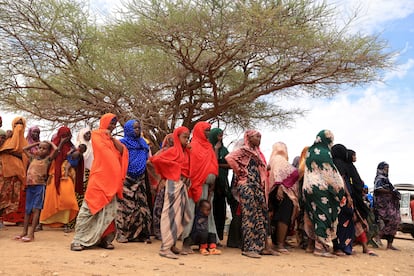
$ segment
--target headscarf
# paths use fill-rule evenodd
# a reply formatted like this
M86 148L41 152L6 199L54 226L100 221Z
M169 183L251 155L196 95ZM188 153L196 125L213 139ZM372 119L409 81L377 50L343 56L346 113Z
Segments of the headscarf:
M179 136L184 133L189 133L189 129L183 126L175 129L173 133L174 145L166 150L159 153L149 158L149 159L154 166L156 173L160 175L164 179L176 181L180 180L181 175L189 177L190 173L189 168L190 165L189 160L189 150L187 147L183 148Z
M0 130L0 136L6 136L7 134L5 130L1 129Z
M128 166L128 149L121 143L123 150L122 155L116 148L109 132L108 127L113 119L117 119L115 115L111 113L107 113L101 117L99 128L91 132L91 138L94 151L94 158L87 188L85 195L85 198L92 216L98 212L105 206L110 203L116 194L121 200L123 197L123 184Z
M81 144L85 144L87 148L85 152L83 153L84 163L84 167L89 170L91 169L92 164L94 156L93 155L93 149L91 139L87 141L88 140L85 140L84 136L86 133L91 131L89 127L85 127L80 130L77 136L76 142L76 146L78 146Z
M168 149L168 148L173 146L174 144L174 137L172 133L170 133L166 135L163 140L161 147L161 149Z
M340 144L336 144L332 147L331 152L332 158L335 165L337 169L341 175L346 181L348 184L350 181L350 179L349 166L347 162L348 160L348 151L347 149L344 145Z
M32 137L32 133L36 130L40 132L40 128L36 125L34 126L33 126L28 129L28 133L27 134L26 139L29 145L36 143L40 141L39 136L38 140L34 140Z
M299 176L298 171L295 167L288 162L288 154L286 144L282 142L278 142L273 145L272 150L271 156L269 162L270 168L270 188L269 192L273 190L277 185L282 185L287 188L291 188L297 181Z
M2 157L3 175L4 177L8 177L17 176L24 183L26 176L26 169L27 159L23 153L23 148L27 146L27 142L24 136L24 133L26 125L26 120L22 117L15 117L12 122L12 136L7 139L0 148L0 153L6 150L8 154L4 154ZM19 158L9 153L15 153L23 156ZM17 124L18 120L22 120L22 124Z
M302 150L299 160L298 173L299 171L299 179L303 178L305 170L306 164L306 159L307 153L309 149L308 145L307 147L306 145Z
M202 192L202 186L205 182L209 174L214 174L216 177L218 174L218 162L213 148L210 142L207 138L205 134L205 130L210 129L211 125L210 123L202 121L197 123L194 127L193 134L191 142L190 161L190 173L191 185L188 191L189 197L193 199L195 203L200 199Z
M388 163L384 162L380 162L377 167L377 171L374 183L374 190L381 189L392 191L394 190L394 186L391 183L388 178L388 174L387 173L384 169L387 165L389 167Z
M149 147L145 139L140 136L135 135L134 126L135 122L141 123L137 120L130 120L125 123L124 128L124 137L120 141L126 146L128 150L129 156L128 170L127 171L129 176L133 178L137 178L145 172L146 168L146 162L148 158L149 154Z
M214 128L210 130L209 136L209 140L213 147L217 144L218 140L218 136L219 134L223 134L223 130L219 128ZM224 159L224 158L229 152L227 148L222 144L218 151L218 159Z
M306 159L306 165L309 171L313 171L313 166L316 166L321 169L325 169L324 168L323 164L329 164L335 171L336 169L333 162L331 153L330 148L333 142L333 133L329 130L321 130L316 137L314 144L310 147L308 151L308 155Z
M61 147L54 161L54 180L57 193L60 194L60 185L62 170L62 165L65 160L66 160L67 156L67 155L74 147L74 146L71 141L66 141ZM53 138L52 142L58 147L61 142L61 141L70 135L71 135L71 131L68 127L64 126L63 126L59 128L57 133L55 137Z
M246 183L248 175L248 170L247 168L251 159L255 160L259 169L260 176L261 178L261 182L265 189L267 195L268 187L266 188L268 182L267 179L266 162L264 158L263 154L260 150L260 148L255 146L250 143L250 138L255 135L261 133L256 130L246 130L244 136L244 145L228 154L225 158L229 165L237 176L239 183Z

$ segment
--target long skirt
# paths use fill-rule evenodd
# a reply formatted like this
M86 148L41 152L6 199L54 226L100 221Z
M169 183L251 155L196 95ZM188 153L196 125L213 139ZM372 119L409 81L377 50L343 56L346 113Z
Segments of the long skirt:
M6 216L18 210L21 190L22 184L18 177L14 176L5 178L1 173L0 178L0 215ZM0 166L0 173L2 171ZM4 218L5 222L7 220ZM1 167L1 161L0 164ZM24 215L24 210L23 213Z
M153 214L153 233L156 239L161 240L161 233L160 228L161 216L163 208L165 191L165 187L164 187L160 189L156 195L154 203Z
M54 174L49 180L46 189L44 207L40 215L40 223L54 227L58 227L67 224L75 219L78 213L79 209L75 193L74 183L71 177L65 179L61 177L59 192L58 192L54 183ZM51 171L53 171L53 164L51 167ZM62 167L65 166L65 161L62 165Z
M379 195L375 195L374 206L377 217L379 224L380 236L395 236L400 222L401 221L400 212L399 200L392 194L381 194Z
M243 242L242 247L242 251L247 252L251 251L259 253L264 249L267 236L268 224L268 220L267 209L265 199L264 190L259 181L257 182L248 181L248 182L238 187L239 196L240 198L242 225L241 227L242 231L242 238Z
M336 233L337 237L333 241L333 246L334 250L340 250L348 255L352 255L352 246L354 239L355 235L354 216L354 210L346 205L344 205L341 210L338 216L338 224Z
M81 208L77 217L76 222L74 238L72 243L79 243L83 246L88 247L96 245L100 243L103 238L106 238L107 242L111 242L115 236L115 231L114 222L117 212L117 202L114 196L111 202L107 204L104 208L94 215L92 215L90 211L86 201L83 201Z
M123 190L123 199L118 199L118 208L116 221L117 231L117 240L121 241L137 241L149 238L151 227L151 213L148 205L145 180L145 174L143 174L135 180L127 177L124 183Z
M161 250L169 250L176 242L178 238L182 233L184 228L188 223L190 219L190 215L187 208L188 202L188 196L186 187L182 180L176 181L171 180L167 180L165 189L164 202L163 209L162 210L160 227L161 231L161 240L162 238Z

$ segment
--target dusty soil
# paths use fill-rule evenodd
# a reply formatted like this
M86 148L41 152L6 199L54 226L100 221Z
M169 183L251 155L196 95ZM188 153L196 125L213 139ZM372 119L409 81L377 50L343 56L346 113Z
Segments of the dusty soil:
M299 249L293 249L289 255L275 256L265 256L260 259L251 259L241 255L240 250L231 248L222 248L223 254L219 256L202 256L198 253L186 256L182 256L177 260L172 260L160 257L158 253L160 241L154 240L152 244L134 243L121 244L114 242L116 249L111 251L99 248L75 252L69 251L69 246L72 239L73 233L66 234L60 229L45 228L42 232L37 232L35 241L26 243L14 240L13 237L21 233L21 227L13 226L5 226L0 231L0 275L52 275L56 276L71 275L182 275L296 275L396 275L414 275L414 241L409 235L399 234L394 244L402 251L395 251L380 249L374 249L380 257L374 257L363 254L361 246L355 246L356 255L331 259L316 257Z

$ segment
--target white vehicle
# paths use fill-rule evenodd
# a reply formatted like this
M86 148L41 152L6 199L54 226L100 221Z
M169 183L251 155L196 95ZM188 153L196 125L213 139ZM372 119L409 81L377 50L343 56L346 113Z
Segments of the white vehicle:
M411 233L411 234L414 239L414 223L411 210L410 207L410 196L414 194L414 184L395 184L394 186L401 194L400 206L401 222L399 226L399 231L403 232L404 233Z

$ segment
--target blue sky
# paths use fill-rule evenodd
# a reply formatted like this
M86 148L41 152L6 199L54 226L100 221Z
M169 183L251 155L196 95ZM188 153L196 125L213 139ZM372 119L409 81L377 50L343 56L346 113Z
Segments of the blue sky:
M414 85L414 0L329 0L328 3L335 5L338 13L345 15L350 13L357 8L359 12L358 19L351 27L353 31L369 34L380 34L383 39L387 40L391 50L400 52L395 58L396 69L385 73L384 83L377 83L360 88L346 89L331 99L305 99L295 100L294 104L309 110L306 116L293 123L289 129L275 130L258 126L262 133L262 150L268 159L270 155L272 144L279 141L285 142L288 147L290 160L300 153L303 147L312 144L317 133L323 129L330 129L334 134L336 143L341 143L357 152L357 160L355 164L366 184L372 188L377 164L382 161L390 163L390 179L392 183L414 183L414 177L409 159L414 152ZM104 16L115 9L120 1L114 0L90 0L90 9ZM1 111L3 118L3 129L9 128L12 116L5 116ZM225 137L225 144L236 138L233 134ZM288 106L294 102L286 102Z

